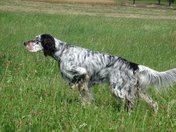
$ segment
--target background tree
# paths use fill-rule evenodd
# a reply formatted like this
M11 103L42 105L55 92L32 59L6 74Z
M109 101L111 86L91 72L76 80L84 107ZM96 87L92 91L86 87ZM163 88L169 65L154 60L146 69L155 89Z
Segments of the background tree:
M173 2L174 4L174 0L168 0L169 4L170 7Z
M158 4L160 5L161 1L162 0L158 0Z

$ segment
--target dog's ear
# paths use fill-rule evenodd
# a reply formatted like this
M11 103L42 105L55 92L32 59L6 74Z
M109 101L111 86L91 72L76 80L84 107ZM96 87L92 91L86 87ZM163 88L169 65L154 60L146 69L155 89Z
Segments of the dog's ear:
M41 43L43 47L44 55L47 56L52 56L55 52L56 51L55 42L54 38L50 35L48 34L44 34L42 35L41 36Z

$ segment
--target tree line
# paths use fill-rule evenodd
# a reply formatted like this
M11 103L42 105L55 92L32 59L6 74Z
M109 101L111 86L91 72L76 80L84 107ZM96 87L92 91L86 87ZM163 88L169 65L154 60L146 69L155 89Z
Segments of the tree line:
M172 3L174 3L175 0L167 0L169 5L170 7ZM161 0L158 0L158 4L160 5L161 4ZM137 3L136 2L136 0L133 0L133 4Z

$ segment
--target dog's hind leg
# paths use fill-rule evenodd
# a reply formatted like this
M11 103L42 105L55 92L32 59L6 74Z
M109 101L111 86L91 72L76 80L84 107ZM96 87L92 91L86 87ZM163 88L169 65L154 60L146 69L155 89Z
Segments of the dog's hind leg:
M121 99L124 103L126 109L127 107L127 110L129 113L132 108L134 104L137 93L137 80L133 74L127 73L126 74L122 73L117 73L114 75L113 73L110 79L111 91L114 96L118 99Z
M135 88L130 86L124 85L122 85L126 83L124 83L120 85L117 85L121 83L119 83L114 86L116 87L112 86L111 87L111 92L114 97L118 100L120 99L120 101L121 99L124 105L125 109L127 109L128 112L130 112L134 104L134 99L136 98L135 93Z
M142 99L153 108L154 112L157 113L158 109L158 105L156 101L155 101L148 95L147 95L146 91L142 90L139 90L138 93L140 98Z

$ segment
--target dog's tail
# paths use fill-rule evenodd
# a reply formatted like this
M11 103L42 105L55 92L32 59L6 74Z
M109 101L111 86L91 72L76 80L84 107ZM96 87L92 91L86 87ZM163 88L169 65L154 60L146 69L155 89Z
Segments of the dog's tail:
M158 89L166 87L165 88L172 86L175 82L176 84L176 68L174 69L169 70L161 72L156 71L152 69L142 65L139 65L139 84L143 86L152 85L156 88Z

